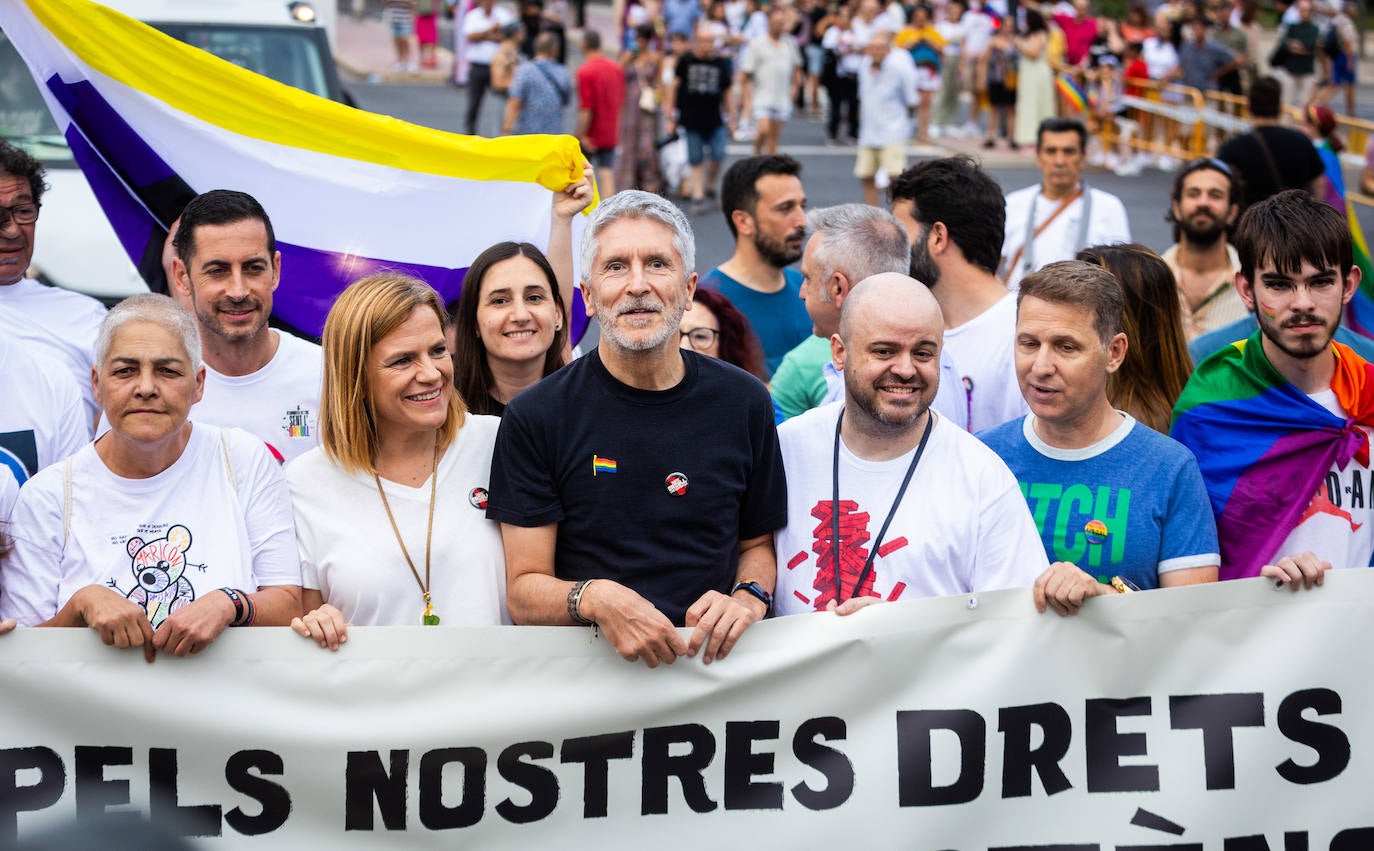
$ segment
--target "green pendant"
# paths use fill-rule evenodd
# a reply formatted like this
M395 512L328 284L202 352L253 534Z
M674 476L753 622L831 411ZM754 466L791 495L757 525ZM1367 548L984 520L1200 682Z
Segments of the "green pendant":
M436 626L440 624L440 619L438 615L432 614L425 614L422 619L425 626Z

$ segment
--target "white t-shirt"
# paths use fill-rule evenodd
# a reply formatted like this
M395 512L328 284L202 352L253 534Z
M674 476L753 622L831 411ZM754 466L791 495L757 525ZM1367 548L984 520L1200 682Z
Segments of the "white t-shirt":
M789 111L792 105L791 84L795 70L801 66L801 56L795 40L785 33L775 42L768 34L752 40L744 52L741 64L742 73L749 74L753 82L753 107Z
M252 592L269 585L299 586L300 572L288 489L277 464L257 439L243 431L196 424L180 457L162 473L146 479L119 478L104 465L91 442L70 459L71 511L64 542L64 495L67 463L50 466L23 487L11 521L15 549L0 571L0 618L15 617L21 625L35 625L51 618L85 585L104 585L144 606L155 629L173 611L224 586Z
M1356 568L1369 566L1374 545L1374 480L1369 466L1362 465L1352 458L1343 470L1334 464L1310 501L1299 523L1280 546L1272 560L1310 551L1336 568ZM1316 402L1343 419L1349 417L1337 400L1333 390L1309 395ZM1364 426L1357 426L1365 431L1367 439L1374 434L1374 429Z
M1084 244L1076 244L1084 211L1084 197L1080 195L1034 240L1034 250L1022 252L1015 268L1011 270L1007 283L1012 292L1018 291L1020 279L1028 272L1038 269L1051 262L1073 259L1077 251L1089 246L1131 241L1129 221L1124 205L1115 195L1090 187L1092 205ZM1027 223L1033 207L1035 216L1032 232L1040 227L1058 208L1060 203L1041 196L1041 185L1036 185L1007 194L1005 234L1002 255L1005 263L1014 257L1025 242ZM1033 259L1033 268L1026 267Z
M880 148L893 144L906 142L912 134L910 108L919 103L917 66L908 51L892 49L875 72L872 57L864 56L859 74L860 112L859 145L866 148Z
M463 37L488 31L494 26L505 26L516 21L514 15L507 9L499 5L493 5L491 15L486 14L480 6L474 6L463 15L462 31ZM469 63L490 65L500 49L500 42L489 40L465 43L465 53Z
M0 332L42 348L51 358L64 365L72 372L88 412L86 423L93 423L99 412L91 387L91 372L94 361L94 347L99 328L107 311L101 303L90 297L60 288L47 286L32 279L25 278L13 284L0 286Z
M0 465L0 523L7 524L11 517L14 505L17 500L19 492L19 484L8 466ZM0 535L7 535L7 526L0 528Z
M938 416L926 450L881 543L865 591L886 601L1030 586L1049 565L1040 538L1016 480L1004 463L977 439ZM842 404L832 404L806 412L778 426L779 439L788 481L788 525L775 536L778 578L773 608L779 616L821 610L835 595L831 516L833 492L832 465L835 428ZM841 570L845 599L849 598L869 551L888 513L916 450L889 461L871 463L855 456L840 444Z
M348 474L328 459L322 447L311 450L289 466L286 473L294 505L304 587L317 590L354 625L420 625L424 606L421 592L396 539L372 475L363 473ZM512 623L506 605L504 549L498 523L486 519L485 506L495 437L500 421L498 417L470 415L440 462L431 550L431 600L443 626L480 626ZM430 503L430 480L414 488L382 479L382 485L409 555L422 579L425 571L425 545Z
M944 41L943 56L947 58L958 58L961 54L965 32L962 20L957 23L946 19L935 22L934 27Z
M225 376L207 365L203 399L191 409L191 420L221 427L241 428L260 438L279 461L286 463L318 445L318 418L323 372L322 349L316 344L283 332L272 331L280 340L275 356L264 366L252 374L241 376Z
M0 333L0 467L7 467L21 485L43 468L73 454L91 439L90 422L78 390L66 369L42 350L29 352L24 344Z
M979 57L986 51L997 26L991 16L980 10L968 9L961 18L961 23L964 28L965 36L963 46L963 55L970 57Z
M1028 413L1028 407L1020 390L1015 368L1016 294L1009 293L980 315L958 327L944 331L944 349L949 352L960 377L968 409L968 431L976 433Z

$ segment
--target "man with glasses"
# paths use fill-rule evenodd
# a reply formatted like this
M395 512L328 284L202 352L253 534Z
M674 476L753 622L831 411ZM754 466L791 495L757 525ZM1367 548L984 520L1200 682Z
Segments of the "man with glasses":
M87 296L43 284L25 277L34 250L37 221L45 188L43 164L23 150L6 142L0 142L0 225L0 331L14 340L22 340L30 351L36 349L67 368L74 377L84 402L83 422L89 432L98 414L91 387L95 337L106 311L98 301Z
M1235 239L1241 266L1235 281L1243 302L1255 313L1259 330L1241 342L1223 349L1198 366L1175 407L1172 434L1197 456L1218 526L1222 579L1267 575L1286 583L1319 584L1324 569L1366 567L1374 550L1374 495L1369 438L1374 429L1374 366L1333 338L1344 308L1360 283L1361 272L1353 262L1352 238L1342 213L1300 190L1288 190L1256 204L1243 215Z

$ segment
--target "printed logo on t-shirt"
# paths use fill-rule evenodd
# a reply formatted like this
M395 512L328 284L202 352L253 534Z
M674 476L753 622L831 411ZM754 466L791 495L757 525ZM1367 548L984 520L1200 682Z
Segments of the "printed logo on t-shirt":
M312 423L314 416L308 408L298 407L294 409L288 410L282 421L282 426L288 438L308 438L312 436Z
M474 487L469 494L469 503L476 508L484 510L487 508L489 495L486 489L479 487Z
M1342 491L1351 508L1364 508L1363 487L1359 470L1352 466L1352 485L1343 487L1340 478L1335 472L1329 473L1325 482L1319 485L1314 495L1297 524L1300 525L1316 515L1329 515L1345 521L1349 526L1351 532L1359 531L1363 524L1355 521L1351 513L1341 507L1342 499Z
M0 433L0 463L9 468L20 485L24 484L32 474L38 471L36 440L33 430L23 430L10 432Z
M1044 538L1048 532L1052 547L1050 560L1070 562L1091 573L1098 568L1120 564L1125 558L1131 496L1131 489L1079 484L1065 486L1055 483L1034 483L1020 482L1020 486L1037 528Z
M187 573L192 566L203 573L208 566L190 563L185 556L191 545L191 533L185 526L174 525L167 529L165 537L148 540L137 536L127 539L126 550L130 558L134 586L124 595L144 609L152 627L156 629L174 612L184 607L196 598L195 589ZM112 579L107 583L116 590L120 590L118 581Z
M860 511L858 503L852 500L840 500L838 521L839 533L838 546L834 546L835 518L832 500L819 500L809 513L819 521L813 531L812 551L817 555L815 578L812 583L818 594L811 600L799 591L793 591L796 598L822 612L831 600L837 600L837 589L845 600L861 596L880 597L874 589L880 570L878 561L907 546L909 542L904 536L880 543L872 569L859 581L870 552L866 545L872 537L868 527L870 516L868 512ZM786 567L792 571L810 558L804 550L789 558ZM885 599L892 601L899 599L906 587L906 583L897 581Z

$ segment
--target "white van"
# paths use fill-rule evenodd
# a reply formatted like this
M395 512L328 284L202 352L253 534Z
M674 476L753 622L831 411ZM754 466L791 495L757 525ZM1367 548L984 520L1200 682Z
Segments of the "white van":
M46 165L49 190L45 192L30 274L48 284L82 292L110 303L149 288L124 251L46 107L35 82L10 41L0 31L0 136L26 149ZM352 104L340 84L332 54L336 15L335 0L106 0L106 5L149 24L174 37L255 72L321 96Z

